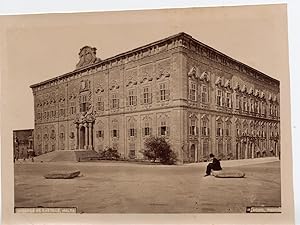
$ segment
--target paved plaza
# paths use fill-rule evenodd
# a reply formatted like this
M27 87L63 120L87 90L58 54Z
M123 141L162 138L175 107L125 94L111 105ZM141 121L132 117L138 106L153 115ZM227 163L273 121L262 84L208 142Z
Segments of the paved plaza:
M31 163L15 162L15 207L77 207L79 213L244 213L247 206L281 206L280 183L280 162L274 158L264 160L258 159L222 162L223 167L232 170L240 170L246 173L246 177L241 179L227 178L203 177L206 163L171 166L138 164L125 162L67 162L45 163L37 162ZM82 175L74 179L66 180L45 179L43 175L51 171L66 170L79 169Z

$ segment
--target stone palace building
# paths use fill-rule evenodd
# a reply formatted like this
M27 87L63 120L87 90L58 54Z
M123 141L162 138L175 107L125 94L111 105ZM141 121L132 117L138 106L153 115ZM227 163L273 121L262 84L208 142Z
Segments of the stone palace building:
M141 151L144 147L144 140L151 135L158 136L164 136L170 143L180 162L192 162L205 161L211 152L223 159L242 159L280 155L280 111L279 106L280 82L202 43L185 33L180 33L175 35L120 54L104 60L96 57L96 48L85 46L79 51L79 61L74 71L53 78L30 86L33 90L35 119L34 146L37 155L53 151L76 150L90 150L101 151L106 147L116 148L123 158L143 158Z

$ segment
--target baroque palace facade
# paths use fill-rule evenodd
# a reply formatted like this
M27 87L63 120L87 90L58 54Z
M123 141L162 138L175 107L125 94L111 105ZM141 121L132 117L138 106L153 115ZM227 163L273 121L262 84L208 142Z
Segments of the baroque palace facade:
M164 136L170 143L180 162L196 162L206 160L211 152L223 159L241 159L280 155L280 148L279 81L272 78L196 40L186 33L181 33L104 60L96 58L96 48L86 46L81 49L79 55L80 59L74 71L62 75L30 86L33 90L35 119L34 146L37 155L52 151L75 150L90 150L101 151L106 147L116 148L123 158L143 158L141 151L144 147L144 140L151 135L158 136Z

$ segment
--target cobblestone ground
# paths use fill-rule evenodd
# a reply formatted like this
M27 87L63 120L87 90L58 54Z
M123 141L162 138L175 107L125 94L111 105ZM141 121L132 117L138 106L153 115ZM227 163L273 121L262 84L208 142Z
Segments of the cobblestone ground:
M15 163L15 207L35 207L39 206L50 207L78 207L78 211L84 213L244 213L247 206L257 206L261 205L272 206L281 206L280 185L280 161L272 162L241 166L236 166L230 169L237 169L246 173L246 178L241 179L227 178L204 177L205 166L196 167L192 166L164 166L142 165L127 163L103 163L99 162L65 163ZM56 180L46 179L42 176L50 171L64 170L66 169L79 169L83 175L77 178L68 180Z

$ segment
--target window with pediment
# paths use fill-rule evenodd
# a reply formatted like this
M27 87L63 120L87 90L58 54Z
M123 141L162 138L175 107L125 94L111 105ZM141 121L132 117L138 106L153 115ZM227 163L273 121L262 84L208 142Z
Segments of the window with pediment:
M225 124L225 136L229 137L230 135L231 137L231 124L228 120Z
M73 101L71 101L70 104L70 115L72 115L76 114L76 103Z
M104 138L104 125L102 121L97 121L96 126L96 137L102 139Z
M136 106L137 104L137 98L136 89L132 89L128 90L128 105L131 106Z
M144 104L151 104L152 102L152 95L150 86L145 86L142 88L141 103Z
M130 118L128 121L128 137L131 138L136 138L137 136L137 127L136 120L134 118Z
M239 94L237 92L236 97L236 109L239 109L237 110L241 109L241 98Z
M222 106L222 94L223 94L221 89L217 89L216 102L218 106Z
M145 117L143 121L142 132L142 136L144 137L152 135L152 132L151 119L146 117L146 119Z
M189 83L189 100L193 101L197 101L197 87L196 82L190 80Z
M243 99L243 105L242 110L244 111L248 111L248 101L246 96L244 96Z
M241 125L238 120L236 123L236 135L237 137L241 136L241 132L242 134L241 129Z
M166 81L164 82L160 82L158 85L159 89L158 96L158 101L168 101L170 96L169 83L170 82Z
M223 136L223 123L221 121L217 121L216 135L219 137Z
M226 94L225 105L227 108L231 108L232 103L231 100L231 92L227 91Z
M197 122L196 118L190 118L190 124L189 131L190 135L194 135L192 136L198 135L198 129Z
M104 111L104 102L102 97L100 96L98 96L97 99L96 106L96 110L99 111Z
M208 85L206 84L202 84L200 85L201 89L201 102L204 103L208 103L209 101Z
M170 124L169 126L170 122L169 119L170 119L168 114L161 114L158 118L157 125L158 131L158 135L161 136L169 136L170 134Z
M86 95L80 95L79 99L80 103L80 112L86 112L88 109L88 100L87 102L88 96Z
M117 120L113 120L112 122L111 137L114 138L119 138L119 125Z
M250 112L253 112L251 113L255 112L254 107L255 103L254 105L254 99L252 98L250 98Z
M209 120L205 117L201 119L201 135L204 136L208 136L210 135Z
M111 108L114 109L118 109L119 107L119 99L116 93L112 93L111 102Z

